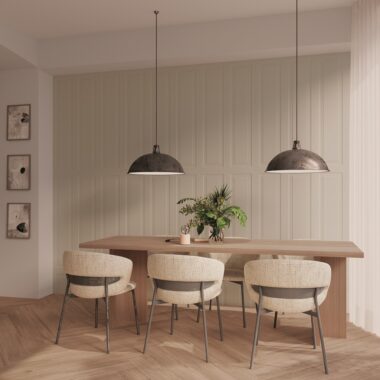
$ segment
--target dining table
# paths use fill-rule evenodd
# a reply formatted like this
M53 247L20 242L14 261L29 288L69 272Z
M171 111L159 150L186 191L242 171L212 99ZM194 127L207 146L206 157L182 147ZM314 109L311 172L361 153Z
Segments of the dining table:
M364 252L351 241L297 240L278 240L231 238L226 238L222 244L212 244L205 240L193 241L187 245L179 245L179 239L167 236L113 236L78 244L80 248L94 250L106 250L111 254L129 258L133 263L133 268L131 280L136 283L136 296L138 313L141 322L146 324L148 303L148 278L147 265L148 253L166 253L171 254L198 253L211 253L215 252L245 255L254 255L299 256L305 258L311 258L329 264L332 272L330 288L326 299L320 308L325 337L345 338L347 334L347 259L364 259ZM113 297L110 303L111 325L116 326L126 325L134 323L134 316L132 304L127 293Z

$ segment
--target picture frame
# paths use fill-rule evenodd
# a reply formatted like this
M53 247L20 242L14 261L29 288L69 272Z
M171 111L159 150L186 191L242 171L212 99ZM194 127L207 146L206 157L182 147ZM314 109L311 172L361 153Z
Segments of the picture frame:
M31 190L31 154L26 154L24 155L7 155L7 190Z
M31 213L31 203L7 203L7 226L6 237L9 239L30 239Z
M31 104L20 104L16 105L7 105L7 141L31 140Z

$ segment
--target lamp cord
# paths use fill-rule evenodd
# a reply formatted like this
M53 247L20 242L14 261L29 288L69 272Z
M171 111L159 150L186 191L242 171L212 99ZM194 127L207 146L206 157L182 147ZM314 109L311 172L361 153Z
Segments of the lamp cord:
M296 56L295 69L296 73L295 84L296 85L295 92L295 98L296 102L295 111L295 116L296 136L296 141L298 141L298 65L299 55L298 48L299 50L298 44L299 46L298 37L298 0L296 0Z
M159 12L160 11L156 10L154 11L155 17L155 144L157 147L158 137L158 57L158 52L157 54L158 48L158 37L157 24L157 20Z

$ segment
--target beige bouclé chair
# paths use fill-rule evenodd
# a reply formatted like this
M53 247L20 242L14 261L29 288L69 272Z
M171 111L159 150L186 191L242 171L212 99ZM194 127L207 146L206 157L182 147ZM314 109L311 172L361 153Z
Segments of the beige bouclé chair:
M326 298L331 280L331 269L329 265L323 262L299 260L277 260L268 260L252 261L246 264L244 268L245 280L248 290L250 296L256 304L257 312L252 347L250 366L252 369L253 361L257 346L261 315L264 311L286 313L304 313L310 315L311 319L313 335L313 345L316 349L314 322L313 318L317 318L319 330L325 373L328 374L328 367L319 308Z
M223 333L221 316L219 304L219 296L222 290L222 285L224 269L224 265L220 261L208 258L193 256L158 254L154 254L148 257L148 272L149 276L153 281L154 287L149 319L143 351L145 353L147 349L150 333L154 309L155 305L160 302L168 303L172 305L171 312L171 317L170 334L173 334L174 315L177 304L181 305L194 304L198 305L202 313L205 345L205 353L206 363L208 360L208 344L206 314L205 310L204 303L212 299L216 298L217 303L220 333L220 339L223 340Z
M94 252L80 251L65 251L63 259L63 265L67 280L67 284L61 311L55 344L58 344L61 330L65 307L68 299L71 295L82 298L95 299L95 327L98 328L98 299L104 299L106 307L106 350L109 354L109 297L129 292L132 294L135 316L136 329L138 336L140 333L140 327L138 318L135 294L135 283L130 281L133 265L132 261L127 258L108 254Z
M213 258L225 263L224 281L230 283L236 284L240 286L242 314L243 327L246 328L246 321L245 298L244 289L245 285L244 280L244 265L248 262L253 260L272 259L272 255L264 255L260 254L256 255L246 254L215 253L214 253L210 253L206 254L202 254L202 256ZM212 300L210 300L209 310L213 309L212 308ZM245 239L243 238L228 238L231 239ZM275 319L275 325L277 318L277 313Z

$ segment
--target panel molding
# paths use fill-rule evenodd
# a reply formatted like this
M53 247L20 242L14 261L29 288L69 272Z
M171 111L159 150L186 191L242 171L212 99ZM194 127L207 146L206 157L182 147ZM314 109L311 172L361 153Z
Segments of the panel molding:
M288 58L164 68L159 70L159 141L162 151L176 156L184 166L187 175L174 178L142 178L125 175L133 159L152 150L154 138L154 100L153 71L149 69L84 75L61 76L55 79L54 159L55 262L56 291L62 290L62 252L67 249L77 249L79 242L113 234L178 234L180 226L186 221L178 212L177 199L186 196L199 196L225 181L231 186L234 200L246 210L250 221L244 230L234 223L229 233L254 238L318 238L342 239L347 237L346 209L347 203L347 124L349 76L349 55L345 53L300 57L302 103L300 133L304 147L323 152L332 152L330 147L337 146L344 153L337 158L329 154L332 159L328 164L333 172L328 174L302 177L264 174L268 160L281 149L289 149L291 145L295 108L294 97L294 58ZM239 304L238 288L232 287L224 296L224 303ZM323 134L323 127L329 125L329 136ZM326 101L334 104L326 108Z

